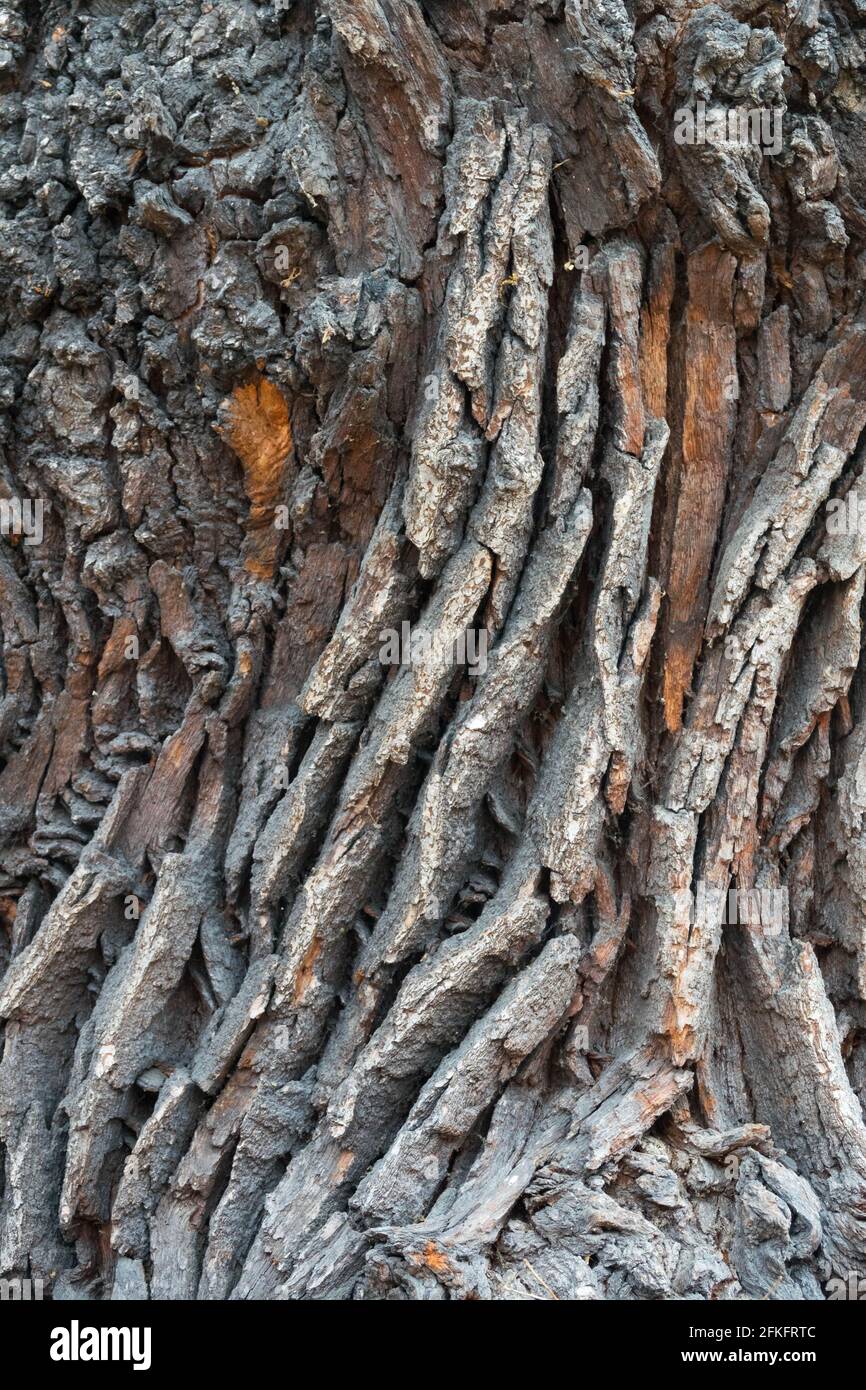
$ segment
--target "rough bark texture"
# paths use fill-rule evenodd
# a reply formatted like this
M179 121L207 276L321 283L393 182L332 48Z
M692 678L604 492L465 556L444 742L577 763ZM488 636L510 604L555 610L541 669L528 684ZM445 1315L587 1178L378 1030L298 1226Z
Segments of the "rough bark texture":
M132 0L12 0L0 18L4 405L0 496L48 503L41 542L10 534L0 542L2 661L0 812L0 1274L43 1277L57 1298L822 1299L830 1276L866 1271L866 678L861 649L866 533L831 534L826 503L850 493L865 511L866 2L680 0ZM674 143L674 110L700 102L785 109L781 151ZM491 642L486 670L456 669L440 641L399 669L380 660L381 632L404 624L440 640L483 625ZM774 891L787 910L773 932L723 920L717 901L728 889Z

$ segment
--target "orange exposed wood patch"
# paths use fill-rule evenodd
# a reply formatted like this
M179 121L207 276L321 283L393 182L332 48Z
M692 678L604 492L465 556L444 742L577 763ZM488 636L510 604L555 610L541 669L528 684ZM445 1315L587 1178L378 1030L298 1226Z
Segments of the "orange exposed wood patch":
M340 1183L344 1178L350 1167L355 1155L353 1151L347 1150L342 1151L335 1165L332 1176L334 1183Z
M224 405L226 422L221 432L244 466L245 487L253 509L260 513L277 503L284 467L292 447L292 437L287 404L280 390L265 377L244 385L237 387Z
M128 615L120 615L115 622L99 663L98 677L101 682L109 675L123 668L127 660L125 652L127 638L137 636L137 628L134 620Z
M449 1273L451 1268L448 1259L438 1248L433 1241L429 1241L424 1248L421 1258L423 1264L437 1274Z
M699 1102L702 1110L709 1124L715 1127L719 1126L719 1111L714 1092L711 1085L710 1074L705 1060L702 1058L697 1061L695 1068L696 1085Z
M655 251L651 263L647 288L647 300L642 311L639 353L640 381L646 407L650 416L665 418L667 406L668 351L670 336L670 312L674 289L675 269L675 251L671 244L666 243Z
M230 397L223 402L219 432L243 464L245 490L250 501L248 549L244 564L249 572L262 579L270 578L274 569L279 534L274 526L274 509L282 499L286 466L292 452L293 442L287 402L278 387L266 378L259 378L235 389Z
M602 942L593 954L593 958L598 967L606 968L616 956L620 945L620 940L618 936Z
M695 1037L694 1029L690 1024L681 1022L681 1015L675 998L668 1003L664 1016L663 1027L670 1044L671 1058L675 1065L683 1065L692 1055L694 1047Z
M666 725L671 732L679 730L700 644L709 598L709 583L713 553L723 509L736 413L733 399L725 395L725 384L736 382L736 336L733 320L733 279L736 269L736 258L713 243L694 251L688 261L689 301L685 317L682 372L677 391L681 418L678 446L674 445L674 474L677 484L668 523L670 530L670 559L664 586L668 595L664 627L665 666L663 695Z
M314 936L304 955L296 980L293 995L293 1004L299 1004L313 978L315 963L322 951L322 942L318 935Z
M695 656L694 647L700 635L691 627L683 634L671 623L670 648L667 654L663 678L663 696L667 728L674 733L681 725L684 699L689 689Z
M615 401L615 436L618 447L638 457L643 449L646 418L640 376L637 324L640 311L641 291L641 272L637 256L624 259L610 270L608 289L608 306L615 337L611 349L611 368Z

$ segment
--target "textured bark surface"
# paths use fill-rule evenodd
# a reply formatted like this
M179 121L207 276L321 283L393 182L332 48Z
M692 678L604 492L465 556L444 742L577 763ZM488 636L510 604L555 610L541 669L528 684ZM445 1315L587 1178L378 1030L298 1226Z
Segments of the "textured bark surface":
M90 5L12 0L0 17L3 421L0 498L44 500L44 535L0 539L0 1020L0 1275L44 1278L57 1299L824 1299L828 1279L866 1270L866 680L861 650L866 530L828 526L828 501L865 504L866 3L681 0L91 0ZM675 110L700 103L785 110L780 151L674 142ZM402 668L381 661L382 632L405 624L432 641ZM770 930L727 918L728 889L783 905ZM448 644L482 626L490 639L485 669L454 668Z

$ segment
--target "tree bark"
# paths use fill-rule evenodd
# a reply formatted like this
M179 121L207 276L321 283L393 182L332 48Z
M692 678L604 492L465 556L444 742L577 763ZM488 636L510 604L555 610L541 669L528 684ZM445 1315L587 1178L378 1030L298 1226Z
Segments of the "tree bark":
M861 655L866 544L865 3L650 0L91 0L90 6L12 0L2 20L2 433L0 887L0 1273L44 1278L56 1299L825 1299L832 1279L866 1273L866 678ZM679 111L763 110L780 119L778 146L675 138ZM389 665L382 642L409 624L410 660ZM453 659L467 628L481 644L477 661Z

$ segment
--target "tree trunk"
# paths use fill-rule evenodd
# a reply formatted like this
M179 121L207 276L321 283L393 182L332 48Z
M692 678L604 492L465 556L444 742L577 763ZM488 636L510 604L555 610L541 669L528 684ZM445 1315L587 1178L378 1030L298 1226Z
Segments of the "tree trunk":
M866 4L581 0L92 0L89 5L14 3L2 22L3 371L0 773L0 1273L47 1280L55 1298L818 1299L866 1263L866 677L860 656L866 556L864 250L866 186ZM700 120L764 112L765 124L722 144Z

